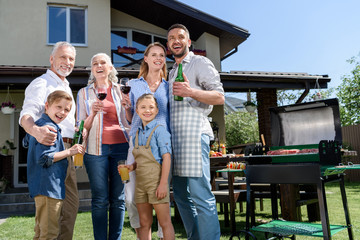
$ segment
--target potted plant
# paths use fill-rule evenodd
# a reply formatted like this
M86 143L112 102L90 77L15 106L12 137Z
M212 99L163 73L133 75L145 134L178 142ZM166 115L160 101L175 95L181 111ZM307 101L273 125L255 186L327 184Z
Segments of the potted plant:
M9 153L9 149L13 150L17 148L15 147L13 142L8 140L7 139L5 143L1 149L1 153L4 155L8 155Z
M2 177L0 180L0 193L4 193L9 182L5 177Z
M6 102L3 102L1 105L1 111L5 114L9 114L13 113L16 107L15 103L14 103L10 101Z
M1 151L2 155L8 155L8 153L9 149L5 146L7 145L3 145L3 148L2 146Z
M247 101L243 103L243 104L248 112L253 113L256 109L257 108L256 104L250 101Z

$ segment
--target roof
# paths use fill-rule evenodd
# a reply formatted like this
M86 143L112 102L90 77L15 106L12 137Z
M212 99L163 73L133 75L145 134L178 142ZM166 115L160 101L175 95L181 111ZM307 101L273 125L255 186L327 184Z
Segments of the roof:
M305 73L277 72L268 72L233 71L229 72L220 72L220 77L226 92L240 92L255 91L262 88L291 89L305 89L307 85L311 89L316 89L316 81L318 81L320 88L327 88L327 84L332 80L326 75L312 75ZM15 89L25 89L28 84L35 78L46 72L49 67L21 66L10 66L0 65L0 90L6 90L8 85L16 85ZM71 75L67 78L71 84L72 89L76 91L86 85L90 74L90 69L87 67L75 67ZM132 78L136 78L140 70L133 68L116 68L119 74L118 75L119 78L126 76Z
M37 67L39 66L10 66L0 65L0 90L8 89L7 88L8 85L12 86L13 85L12 89L24 90L31 81L37 77L45 73L49 67L45 66ZM76 91L85 86L86 86L90 75L90 69L87 67L83 67L74 67L73 71L67 78L71 85L72 90ZM116 68L118 71L118 78L125 77L136 78L139 72L139 69L131 68Z
M307 73L285 72L272 72L250 71L231 71L229 72L220 72L221 80L223 84L226 91L233 92L241 92L250 90L255 92L257 89L272 88L288 90L303 89L307 87L310 89L317 89L317 81L320 88L327 88L327 85L331 80L328 75L311 75Z
M235 97L233 97L225 95L224 111L226 115L227 114L234 112L246 112L246 110L243 104L245 101L245 100Z
M196 41L202 34L206 32L218 37L220 40L220 58L224 57L229 52L247 39L251 34L245 29L227 22L191 7L176 0L146 0L148 1L139 0L125 1L111 0L111 7L115 9L157 26L167 30L172 25L176 23L180 23L184 25L188 28L192 40Z

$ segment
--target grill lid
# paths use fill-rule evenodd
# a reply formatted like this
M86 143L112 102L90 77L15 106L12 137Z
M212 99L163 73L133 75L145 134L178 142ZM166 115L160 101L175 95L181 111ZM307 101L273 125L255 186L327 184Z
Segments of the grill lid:
M320 100L312 102L284 106L272 108L269 109L271 122L271 146L277 146L299 145L308 144L317 144L322 140L335 140L341 143L342 139L340 117L338 100L336 98L332 99Z

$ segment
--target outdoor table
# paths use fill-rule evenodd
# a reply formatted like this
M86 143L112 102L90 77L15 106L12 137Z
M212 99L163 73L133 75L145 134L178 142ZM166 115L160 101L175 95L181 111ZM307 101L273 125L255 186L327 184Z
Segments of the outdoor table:
M230 203L230 224L231 232L234 233L236 232L235 209L237 199L235 199L234 190L234 178L235 180L234 174L237 172L242 172L245 170L239 169L231 169L225 168L227 169L222 169L215 171L218 172L227 172L228 174L228 187Z
M228 162L229 163L230 161L237 162L244 162L246 158L242 157L238 157L231 155L224 155L226 156L218 157L210 157L210 164L211 180L212 190L216 190L215 188L215 184L216 172L219 170L226 168Z

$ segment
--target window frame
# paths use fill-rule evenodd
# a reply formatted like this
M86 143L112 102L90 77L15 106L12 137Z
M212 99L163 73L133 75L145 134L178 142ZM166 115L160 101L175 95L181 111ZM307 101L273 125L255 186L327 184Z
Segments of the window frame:
M124 28L112 28L111 30L111 34L114 31L122 31L127 33L127 47L133 47L133 41L132 32L134 31L139 33L146 34L151 36L151 42L154 42L154 37L163 38L167 41L167 38L168 37L157 34L151 33L144 31L136 29ZM166 45L163 46L167 47Z
M64 41L71 43L74 46L82 46L87 47L88 45L88 8L85 6L73 6L57 4L48 4L47 7L47 45L54 45L57 43L50 43L49 40L50 25L49 20L50 19L49 12L50 7L65 8L66 12L66 38ZM73 9L84 10L84 38L85 42L83 43L73 43L69 40L71 39L70 33L71 29L71 25L70 12Z
M167 36L163 36L158 34L148 32L137 29L125 28L111 28L111 34L115 31L119 31L126 32L127 36L126 40L127 44L127 47L133 47L133 31L151 36L151 42L154 42L154 37L161 38L165 39L167 42ZM169 60L167 57L166 60L167 64L171 64L174 63L174 60L169 61ZM167 47L167 45L163 45L165 46L166 49ZM110 48L112 49L110 50L116 50L114 49ZM117 62L116 64L118 64Z

